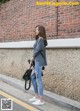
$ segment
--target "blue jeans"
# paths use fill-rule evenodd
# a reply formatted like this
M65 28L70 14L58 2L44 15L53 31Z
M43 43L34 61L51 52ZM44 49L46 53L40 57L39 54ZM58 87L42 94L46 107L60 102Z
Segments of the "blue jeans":
M43 90L42 77L42 66L39 65L39 62L35 61L35 64L34 69L36 73L34 73L31 77L32 82L34 90L34 92L40 96L43 96Z

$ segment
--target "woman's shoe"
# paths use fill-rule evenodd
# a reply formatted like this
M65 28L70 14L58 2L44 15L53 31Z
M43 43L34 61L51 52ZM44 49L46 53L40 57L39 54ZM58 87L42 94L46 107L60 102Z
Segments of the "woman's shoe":
M34 105L44 105L45 103L40 101L39 99L34 102L31 103Z
M31 102L33 102L38 100L40 100L35 97L32 98L28 100Z

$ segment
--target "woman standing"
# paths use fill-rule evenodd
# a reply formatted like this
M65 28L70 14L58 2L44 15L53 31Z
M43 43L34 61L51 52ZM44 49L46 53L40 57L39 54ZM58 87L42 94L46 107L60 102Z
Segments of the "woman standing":
M35 36L36 34L35 39L36 39L35 43L33 47L34 48L33 59L35 62L35 66L34 67L35 73L32 74L31 78L35 94L35 97L34 97L28 100L32 102L32 104L37 105L43 105L44 104L43 95L43 91L42 76L42 66L46 66L47 65L46 56L46 45L47 47L46 33L45 28L43 26L37 25L39 26L36 26L35 34L36 32Z

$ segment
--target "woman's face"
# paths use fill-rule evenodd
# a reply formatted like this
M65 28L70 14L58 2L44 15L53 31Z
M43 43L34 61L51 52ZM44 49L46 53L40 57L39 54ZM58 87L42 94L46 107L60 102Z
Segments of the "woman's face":
M35 30L37 36L39 34L39 30L37 26L36 28L36 32Z

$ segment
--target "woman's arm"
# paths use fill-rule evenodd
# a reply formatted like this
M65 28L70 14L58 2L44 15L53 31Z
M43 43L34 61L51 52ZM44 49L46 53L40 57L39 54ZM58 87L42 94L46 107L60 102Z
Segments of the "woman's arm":
M44 42L42 38L39 38L36 48L34 50L34 55L33 56L34 58L38 55L39 51L43 50L44 48Z

